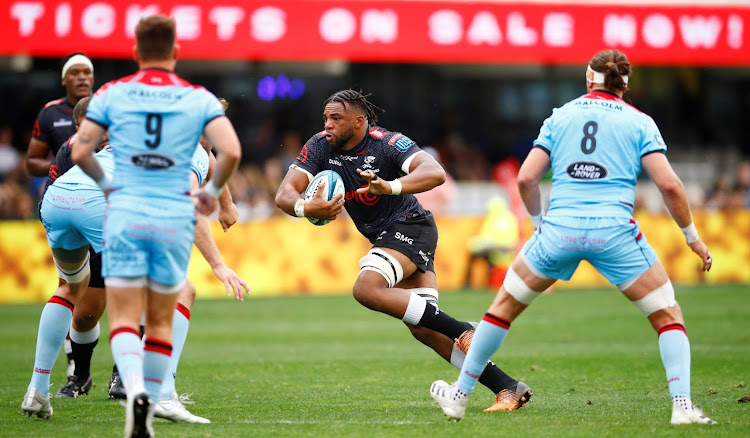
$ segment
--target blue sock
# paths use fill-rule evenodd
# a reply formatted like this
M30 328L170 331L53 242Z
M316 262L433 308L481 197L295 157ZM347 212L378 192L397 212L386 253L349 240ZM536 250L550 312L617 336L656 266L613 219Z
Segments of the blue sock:
M681 324L671 324L659 330L659 347L668 382L669 392L672 397L680 396L690 398L690 372L691 358L689 341L684 328Z
M36 388L42 396L46 396L49 392L50 373L69 330L72 318L73 305L68 301L57 296L52 296L44 308L40 317L37 340L33 374L28 389Z
M468 394L472 392L478 380L491 357L500 347L510 327L510 322L504 320L488 313L486 313L477 327L472 340L471 345L467 354L456 385L458 389Z
M189 326L190 311L183 305L178 303L173 317L172 334L172 353L170 359L169 366L161 387L160 395L160 399L170 399L175 388L175 378L180 356L185 344Z
M126 392L129 397L145 391L143 374L144 364L144 354L141 342L141 337L137 330L130 327L121 327L112 331L110 337L110 343L112 354L120 376L123 382Z
M144 350L143 373L146 390L154 403L158 402L161 388L164 378L167 373L172 349L172 345L168 342L153 338L147 337L145 343Z

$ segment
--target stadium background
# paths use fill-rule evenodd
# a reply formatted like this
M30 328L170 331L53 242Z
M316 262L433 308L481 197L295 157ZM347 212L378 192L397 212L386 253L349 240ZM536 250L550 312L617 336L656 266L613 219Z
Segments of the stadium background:
M0 179L0 302L45 301L58 282L41 225L34 219L41 181L26 176L22 159L37 112L45 103L65 94L60 84L60 58L73 51L83 51L94 59L96 87L137 69L129 58L133 40L126 30L139 12L166 12L177 16L183 59L176 69L183 77L229 99L228 115L238 129L243 146L243 167L229 185L240 210L240 222L226 234L214 223L214 235L227 264L244 277L256 295L347 293L357 273L357 261L369 246L346 218L321 228L283 215L272 206L276 186L306 138L321 129L322 101L335 90L352 87L374 94L371 100L386 110L379 123L389 129L402 131L423 146L431 146L457 184L427 202L437 213L441 235L436 261L440 289L453 290L463 288L474 239L485 224L492 199L503 199L504 217L511 222L513 242L491 242L512 249L530 230L507 174L527 153L543 119L557 106L584 92L583 73L588 58L605 47L621 48L635 65L630 101L655 119L669 147L669 157L688 189L699 229L717 261L710 275L698 276L692 256L664 208L656 188L645 178L638 189L637 219L676 283L750 283L750 230L750 134L746 128L750 113L750 6L747 1L660 2L649 6L603 2L595 7L583 2L442 2L232 1L205 7L187 1L115 2L3 1L0 17L0 145ZM224 290L196 251L191 262L190 275L201 296L222 295ZM502 272L503 259L493 268L472 264L470 285L482 287L496 283L495 268ZM586 265L563 287L600 286L606 282Z

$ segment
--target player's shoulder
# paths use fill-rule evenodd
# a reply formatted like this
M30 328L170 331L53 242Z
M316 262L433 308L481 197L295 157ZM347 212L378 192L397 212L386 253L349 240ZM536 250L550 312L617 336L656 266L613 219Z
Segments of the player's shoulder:
M372 140L380 144L385 148L390 149L394 149L400 152L406 152L416 143L403 133L399 132L390 131L384 128L377 126L373 126L369 128L368 135Z
M58 106L63 104L64 102L64 98L59 98L48 102L43 106L43 110Z
M326 131L321 131L314 134L305 142L305 146L309 148L316 148L326 146L328 145L325 135Z

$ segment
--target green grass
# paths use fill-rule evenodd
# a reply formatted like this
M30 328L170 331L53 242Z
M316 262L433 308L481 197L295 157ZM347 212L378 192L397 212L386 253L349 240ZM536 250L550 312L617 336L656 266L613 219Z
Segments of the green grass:
M692 380L693 397L719 425L669 427L670 404L655 334L641 314L615 290L561 291L542 297L514 323L506 342L493 359L510 374L534 389L533 402L518 412L482 413L491 402L491 393L482 387L475 390L465 419L459 423L448 422L427 394L430 383L436 379L455 380L458 372L412 339L400 321L363 309L350 296L265 298L238 303L228 300L195 302L190 332L177 379L178 392L194 392L192 412L212 419L211 425L173 424L157 418L155 426L158 437L332 436L337 437L378 436L428 437L457 436L668 436L750 436L750 404L736 401L750 392L750 294L745 287L678 288L678 296L685 314L693 353ZM30 378L38 319L42 305L0 305L2 384L0 390L0 437L84 437L121 436L125 410L115 401L106 400L106 387L112 364L105 328L93 361L94 385L90 395L72 400L53 399L54 415L50 421L22 417L20 403ZM441 307L459 319L479 319L493 296L485 292L442 293ZM52 373L53 391L66 379L63 354Z

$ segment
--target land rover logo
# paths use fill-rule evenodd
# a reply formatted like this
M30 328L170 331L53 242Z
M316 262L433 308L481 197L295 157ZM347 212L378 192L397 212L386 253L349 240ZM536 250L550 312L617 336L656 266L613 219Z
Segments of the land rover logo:
M131 159L134 165L147 169L165 169L174 166L174 162L169 158L161 155L153 154L140 154L138 155L134 155Z
M567 172L570 177L581 180L593 180L602 179L606 177L608 173L607 169L599 164L591 162L576 162L569 165L567 169Z

